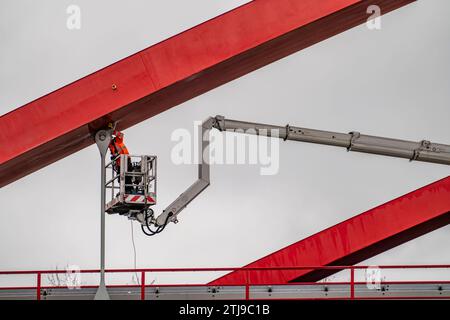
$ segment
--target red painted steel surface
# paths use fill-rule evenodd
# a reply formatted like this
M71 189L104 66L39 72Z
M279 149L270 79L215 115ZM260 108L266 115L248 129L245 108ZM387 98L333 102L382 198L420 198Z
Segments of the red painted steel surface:
M379 206L286 247L246 266L251 268L285 266L331 266L352 265L367 259L396 246L446 225L450 223L450 176ZM220 285L246 282L246 272L249 277L248 281L253 284L274 282L278 283L298 281L317 281L329 275L339 271L339 269L329 270L312 270L283 270L261 271L234 271L211 282L212 285Z
M21 107L0 117L0 145L4 146L0 155L0 187L12 182L47 165L78 151L93 143L93 132L106 125L109 120L118 121L118 129L122 130L216 87L297 51L321 41L366 21L368 17L366 10L370 4L378 4L384 14L415 0L256 0L217 17L133 55Z

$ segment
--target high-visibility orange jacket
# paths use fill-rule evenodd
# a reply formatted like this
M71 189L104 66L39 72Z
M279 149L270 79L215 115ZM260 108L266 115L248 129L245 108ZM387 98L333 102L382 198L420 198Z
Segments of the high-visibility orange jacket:
M116 130L115 129L112 133L113 137L109 145L109 149L111 153L111 157L114 158L118 156L119 155L125 154L129 154L128 150L123 141L124 135L120 131ZM116 159L116 164L117 168L120 168L120 158Z

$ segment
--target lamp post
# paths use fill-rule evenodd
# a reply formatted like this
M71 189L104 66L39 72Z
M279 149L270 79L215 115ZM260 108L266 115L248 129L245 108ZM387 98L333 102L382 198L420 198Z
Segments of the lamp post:
M101 216L101 230L100 235L101 239L100 246L100 283L94 299L97 300L111 300L107 290L105 282L105 212L106 184L106 174L105 161L106 155L111 139L111 130L101 130L96 133L95 137L95 141L97 145L100 152L101 158L101 206L100 210Z

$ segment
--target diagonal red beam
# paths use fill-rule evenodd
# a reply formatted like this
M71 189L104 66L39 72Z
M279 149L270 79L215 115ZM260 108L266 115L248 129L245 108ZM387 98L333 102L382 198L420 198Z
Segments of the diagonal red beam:
M135 54L36 100L0 117L0 145L5 146L0 154L0 187L12 182L47 165L67 156L93 143L92 133L105 125L109 120L118 121L118 128L122 130L214 88L288 55L362 23L368 18L367 7L372 4L379 4L383 14L414 1L410 0L255 0Z
M450 176L400 197L340 223L264 257L244 267L281 267L316 266L333 266L353 265L450 223ZM340 270L288 270L286 271L248 271L250 283L254 284L295 282L304 281L318 281ZM239 284L245 283L245 271L235 271L211 282L210 285Z

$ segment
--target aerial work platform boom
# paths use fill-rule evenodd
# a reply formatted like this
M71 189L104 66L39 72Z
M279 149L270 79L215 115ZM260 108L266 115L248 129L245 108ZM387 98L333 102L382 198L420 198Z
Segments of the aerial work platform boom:
M450 165L450 145L436 143L426 140L417 142L362 134L358 132L342 133L298 127L288 125L284 126L271 125L226 119L222 115L209 118L202 123L198 137L201 146L198 171L198 180L193 184L164 210L162 214L155 218L152 212L145 216L145 220L140 222L151 231L150 224L158 227L160 231L170 222L178 222L177 215L205 189L210 185L209 150L209 132L213 128L223 132L231 132L260 135L287 140L328 145L346 148L346 150L407 159L411 161L420 161L446 165Z

